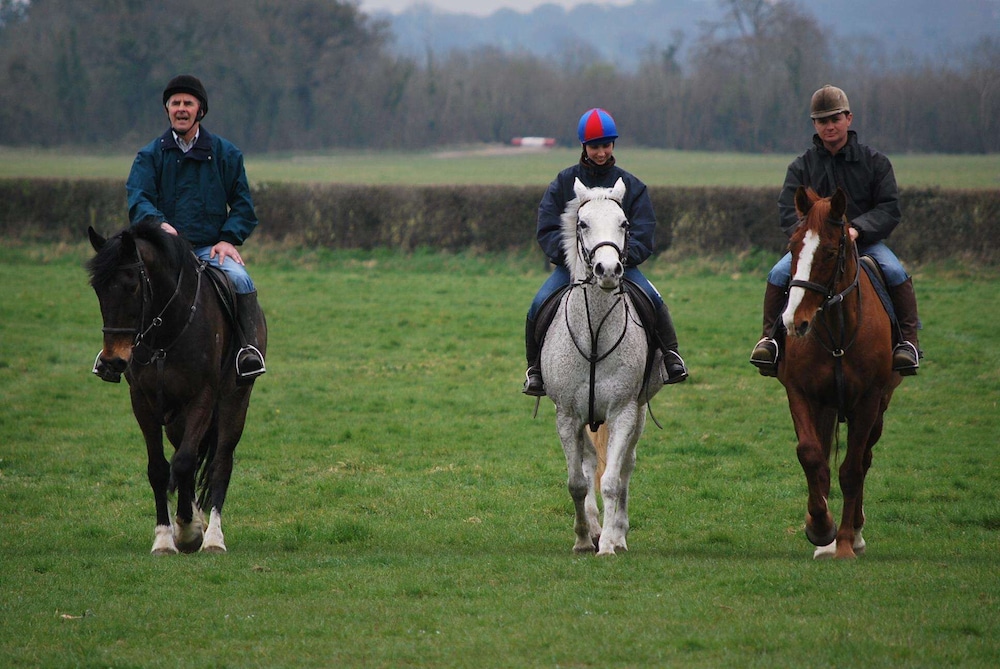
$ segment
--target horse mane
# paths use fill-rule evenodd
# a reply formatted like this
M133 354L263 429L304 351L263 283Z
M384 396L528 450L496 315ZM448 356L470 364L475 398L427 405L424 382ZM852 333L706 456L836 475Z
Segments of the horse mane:
M98 289L107 286L123 262L121 255L124 235L130 235L135 241L143 240L151 244L159 255L163 257L166 265L171 268L178 268L189 262L193 262L194 257L189 243L179 236L169 234L160 227L160 220L153 218L146 218L134 225L124 229L108 239L101 249L88 261L86 267L90 276L92 288Z
M566 262L566 267L571 269L575 266L579 259L579 252L577 244L577 219L579 210L583 203L579 197L575 197L567 203L566 207L561 216L562 240L562 245Z

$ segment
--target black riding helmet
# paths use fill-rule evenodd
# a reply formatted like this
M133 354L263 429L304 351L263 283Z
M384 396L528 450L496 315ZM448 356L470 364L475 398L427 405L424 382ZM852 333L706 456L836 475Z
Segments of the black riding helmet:
M203 117L208 114L208 103L207 92L199 79L191 75L183 74L174 77L167 85L163 92L162 100L164 107L172 95L179 93L187 93L192 95L198 99L200 104L200 116Z

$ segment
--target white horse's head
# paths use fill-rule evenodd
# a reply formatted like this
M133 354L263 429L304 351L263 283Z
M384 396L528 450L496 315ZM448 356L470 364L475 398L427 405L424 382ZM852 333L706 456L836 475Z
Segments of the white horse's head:
M569 270L574 281L594 280L603 290L610 291L618 288L624 273L624 263L627 256L629 223L622 206L626 191L625 183L620 177L612 188L588 188L577 178L574 184L575 198L569 202L562 216L563 246Z

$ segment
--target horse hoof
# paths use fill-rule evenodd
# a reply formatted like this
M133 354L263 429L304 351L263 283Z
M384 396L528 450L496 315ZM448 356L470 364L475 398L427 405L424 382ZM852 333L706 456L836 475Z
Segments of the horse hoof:
M178 554L178 550L173 547L154 547L151 551L151 555L157 556L161 556L174 555Z
M179 543L177 547L178 551L185 554L190 554L198 552L201 548L202 545L200 541L196 543Z
M833 542L835 542L837 531L836 526L831 526L828 532L823 535L817 534L808 524L805 529L805 533L809 541L815 546L825 548Z
M202 546L201 550L204 552L216 554L223 554L227 552L227 548L224 544L220 545L218 544L206 545L208 544Z

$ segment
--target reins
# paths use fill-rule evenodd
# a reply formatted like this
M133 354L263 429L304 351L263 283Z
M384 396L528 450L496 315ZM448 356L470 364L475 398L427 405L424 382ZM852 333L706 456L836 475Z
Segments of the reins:
M623 297L623 289L617 293L618 297L601 319L595 330L589 302L588 291L583 290L585 308L587 319L590 343L589 354L577 340L570 325L569 316L569 299L576 288L594 284L591 276L587 279L573 284L565 295L563 311L567 329L571 340L578 351L589 363L589 385L588 420L591 430L596 431L601 423L594 418L596 399L596 368L598 363L605 359L619 347L627 332L629 316L628 309L628 303ZM614 344L602 354L598 354L598 346L601 333L608 319L618 305L622 303L624 312L624 320L622 330Z

